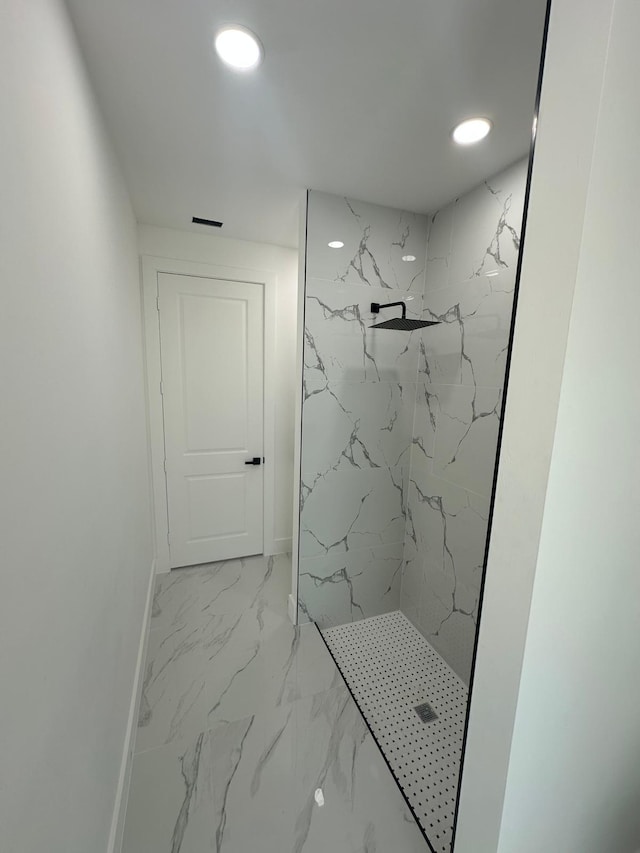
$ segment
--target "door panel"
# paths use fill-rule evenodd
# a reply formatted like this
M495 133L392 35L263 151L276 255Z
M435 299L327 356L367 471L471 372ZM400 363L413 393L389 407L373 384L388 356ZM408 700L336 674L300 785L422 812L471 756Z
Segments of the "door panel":
M246 490L250 475L243 474L224 474L195 477L186 477L189 525L189 537L191 541L207 538L242 534L248 528ZM211 506L217 507L215 514L208 511Z
M163 273L158 278L167 493L169 518L169 543L172 568L261 553L263 546L263 475L261 466L247 466L244 462L263 454L263 288L259 284Z
M250 381L247 359L247 303L238 299L228 299L183 294L179 297L182 382L186 428L186 451L191 452L220 452L226 450L244 450L247 444L247 397ZM221 369L211 370L211 365L217 365Z

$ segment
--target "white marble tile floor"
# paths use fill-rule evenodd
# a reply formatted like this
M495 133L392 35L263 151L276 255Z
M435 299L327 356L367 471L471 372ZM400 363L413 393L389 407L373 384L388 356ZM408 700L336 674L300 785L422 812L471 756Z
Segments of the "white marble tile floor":
M145 682L125 825L123 853L324 853L330 849L334 853L428 853L427 844L314 624L292 627L286 612L291 566L288 557L257 557L172 572L157 579Z

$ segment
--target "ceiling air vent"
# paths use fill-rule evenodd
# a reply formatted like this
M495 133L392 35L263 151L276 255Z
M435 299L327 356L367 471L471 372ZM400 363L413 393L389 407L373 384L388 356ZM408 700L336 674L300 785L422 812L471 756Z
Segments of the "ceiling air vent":
M223 224L221 221L218 221L194 216L192 219L192 223L197 224L206 225L212 227L218 228L222 228Z

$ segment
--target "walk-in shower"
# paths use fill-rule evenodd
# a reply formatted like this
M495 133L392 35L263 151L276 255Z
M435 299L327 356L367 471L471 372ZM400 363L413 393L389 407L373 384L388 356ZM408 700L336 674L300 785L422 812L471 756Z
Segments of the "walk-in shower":
M314 620L381 749L432 849L438 853L450 851L478 608L528 166L525 158L428 217L312 191L308 193L298 579L298 612L300 621ZM336 250L327 244L327 234L338 235L343 246ZM372 323L387 309L402 315Z

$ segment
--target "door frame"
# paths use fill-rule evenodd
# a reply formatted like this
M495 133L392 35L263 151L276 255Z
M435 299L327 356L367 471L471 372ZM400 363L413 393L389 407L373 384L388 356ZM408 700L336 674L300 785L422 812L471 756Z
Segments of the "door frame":
M151 482L156 571L163 574L170 571L168 507L164 462L165 456L163 407L160 388L161 378L160 340L158 293L158 275L162 273L220 279L258 284L264 288L264 352L263 356L264 434L264 454L266 461L263 471L263 551L267 556L276 553L274 500L275 492L275 401L274 388L276 341L276 292L277 276L274 272L210 264L146 255L141 256L141 280L144 347Z

